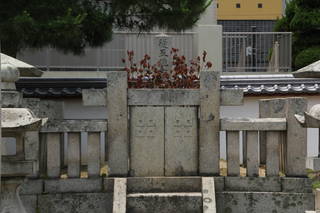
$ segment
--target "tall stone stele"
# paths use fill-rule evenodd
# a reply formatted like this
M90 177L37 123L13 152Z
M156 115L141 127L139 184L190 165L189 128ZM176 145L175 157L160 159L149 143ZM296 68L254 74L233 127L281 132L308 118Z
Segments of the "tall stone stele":
M9 63L5 63L1 65L2 83L1 81L2 89L2 107L1 111L2 143L5 142L11 149L15 147L14 153L13 151L7 152L5 149L1 151L2 155L2 164L0 173L1 177L0 211L2 213L24 213L26 212L20 199L19 192L19 186L25 181L28 176L34 176L38 166L38 160L33 159L29 159L26 156L26 150L30 150L25 143L25 136L28 131L38 131L42 125L43 121L42 119L34 117L33 113L29 109L23 108L16 108L21 106L22 95L15 89L15 81L18 80L20 73L16 67Z

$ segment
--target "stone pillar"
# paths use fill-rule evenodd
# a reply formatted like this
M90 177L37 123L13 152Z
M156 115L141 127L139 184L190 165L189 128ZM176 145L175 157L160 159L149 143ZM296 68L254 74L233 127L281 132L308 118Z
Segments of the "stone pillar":
M215 175L219 175L220 171L219 169L220 151L219 141L220 121L220 76L219 72L207 71L202 71L200 74L200 119L199 152L199 169L200 175L209 176Z
M297 97L293 98L288 98L287 101L286 117L287 119L287 136L286 153L287 151L286 158L286 176L306 176L306 168L307 146L307 129L302 127L296 119L294 115L296 114L303 115L304 112L307 111L307 100L304 98L300 98Z
M109 176L128 176L128 116L127 93L127 72L117 71L115 72L107 72L107 108L108 118L107 141L108 146L107 150L108 152L108 156Z

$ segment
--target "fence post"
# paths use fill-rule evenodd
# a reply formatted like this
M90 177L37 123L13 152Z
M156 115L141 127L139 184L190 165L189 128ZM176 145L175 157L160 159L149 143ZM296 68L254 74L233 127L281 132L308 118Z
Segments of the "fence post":
M199 140L199 169L200 175L219 175L220 172L219 168L220 150L219 142L220 118L220 77L219 72L207 71L202 71L200 75L200 131Z
M112 72L107 72L107 108L108 120L107 141L108 149L107 147L108 156L109 176L127 176L128 172L128 118L127 95L127 73L122 71L114 71Z
M306 169L307 145L307 129L302 127L296 119L294 115L298 114L302 115L307 109L307 100L304 98L294 97L296 98L288 98L287 101L286 117L287 119L287 142L286 147L287 151L286 160L286 176L306 176Z

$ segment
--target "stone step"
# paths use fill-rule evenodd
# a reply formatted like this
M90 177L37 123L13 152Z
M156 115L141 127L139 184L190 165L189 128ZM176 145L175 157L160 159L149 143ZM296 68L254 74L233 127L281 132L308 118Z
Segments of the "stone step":
M127 195L127 212L132 213L147 213L151 212L164 213L168 213L172 212L177 213L186 213L190 212L195 213L202 212L202 193L198 192L191 192L187 193L181 192L175 193L133 193Z

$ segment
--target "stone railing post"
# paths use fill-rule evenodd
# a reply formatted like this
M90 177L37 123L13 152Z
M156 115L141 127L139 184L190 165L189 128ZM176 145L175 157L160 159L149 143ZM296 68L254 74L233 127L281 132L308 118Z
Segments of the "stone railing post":
M200 131L199 140L199 171L200 175L206 175L210 176L215 175L219 175L220 172L219 167L220 152L219 139L220 122L219 124L220 116L220 76L219 72L209 71L202 71L200 75Z
M127 94L127 72L117 71L115 72L107 72L107 111L108 119L107 142L108 146L107 151L109 171L109 176L127 176L128 172L128 117Z

